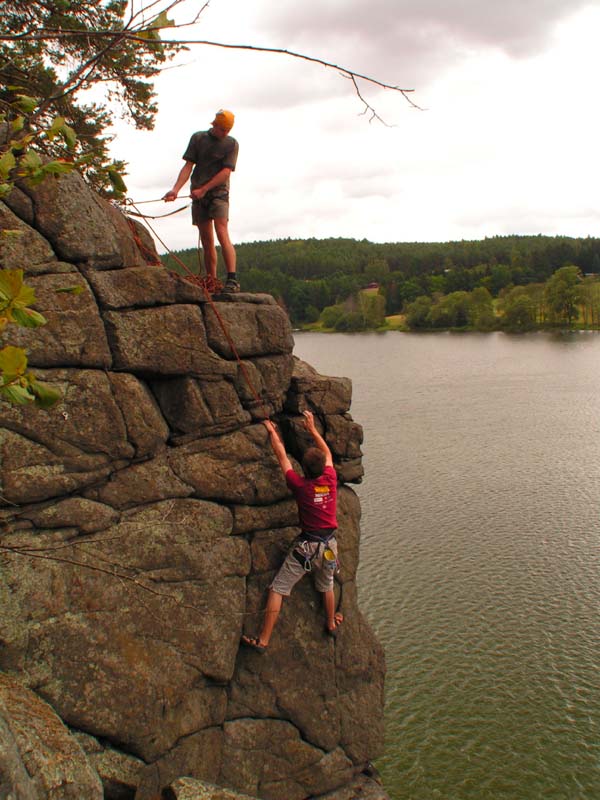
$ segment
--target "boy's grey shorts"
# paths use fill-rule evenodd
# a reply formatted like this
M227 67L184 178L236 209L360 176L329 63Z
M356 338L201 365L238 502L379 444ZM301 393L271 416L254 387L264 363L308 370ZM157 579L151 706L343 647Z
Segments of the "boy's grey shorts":
M229 202L228 195L214 196L209 193L199 200L193 200L192 205L192 223L197 226L202 222L217 218L229 219Z
M304 575L308 574L303 565L294 557L294 551L302 553L312 557L310 573L314 576L315 587L320 592L326 592L333 589L334 575L336 571L338 550L335 536L330 538L327 544L315 542L295 542L270 586L276 592L284 596L289 596L294 586ZM330 562L323 560L323 551L327 548L331 549L336 557L336 561Z

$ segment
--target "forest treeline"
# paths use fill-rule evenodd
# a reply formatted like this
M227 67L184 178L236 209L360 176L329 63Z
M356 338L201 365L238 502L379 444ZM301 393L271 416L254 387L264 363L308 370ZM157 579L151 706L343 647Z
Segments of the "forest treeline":
M441 243L379 243L341 238L296 240L287 239L236 244L239 271L244 291L271 293L286 307L293 323L304 324L320 320L324 310L336 307L337 312L325 311L326 322L341 318L340 308L354 317L343 322L337 329L356 329L363 317L363 327L373 327L380 316L406 313L408 323L419 320L413 327L440 327L441 319L451 320L445 327L462 327L473 324L473 315L450 314L447 308L466 304L464 296L483 289L474 298L489 296L495 317L510 305L509 296L517 299L523 287L538 285L526 291L527 296L544 296L540 289L562 267L576 267L580 283L585 275L589 281L600 274L600 238L553 237L539 235L490 237L482 240ZM536 303L534 325L556 320L557 314L548 303ZM198 257L195 248L174 253L193 271L197 271ZM377 284L379 300L361 298L361 290ZM165 255L166 266L177 269L176 261ZM410 308L419 298L420 314ZM519 300L522 313L526 300ZM451 297L438 307L443 297Z

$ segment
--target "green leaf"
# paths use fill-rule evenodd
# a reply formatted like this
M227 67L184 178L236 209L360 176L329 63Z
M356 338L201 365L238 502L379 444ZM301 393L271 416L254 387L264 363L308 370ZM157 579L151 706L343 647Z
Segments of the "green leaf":
M148 24L147 28L139 30L136 35L140 38L148 40L160 40L160 34L159 29L166 28L174 26L174 21L168 18L166 10L161 12L161 13Z
M141 30L136 33L136 37L146 40L150 41L159 40L160 38L158 31L152 30Z
M7 178L16 165L16 159L12 151L13 150L9 150L0 157L0 175L3 178Z
M24 167L28 170L34 171L39 169L42 165L42 162L39 155L33 150L28 150L21 158L19 164L20 167Z
M23 270L0 270L0 298L10 301L15 300L19 295L23 286Z
M73 128L66 124L63 124L60 129L60 132L68 147L72 149L76 146L77 142L77 136Z
M52 140L60 133L62 129L65 124L65 118L61 116L57 116L53 121L50 127L46 132L48 139Z
M31 390L35 397L35 402L38 407L45 408L50 408L56 404L61 398L61 392L45 382L38 381L35 377L31 381Z
M8 345L3 348L0 352L0 370L3 374L5 383L15 378L24 374L27 368L27 357L24 349Z
M22 327L29 328L36 328L47 324L47 321L43 315L38 312L28 308L13 307L12 311L12 315L15 322Z
M12 121L11 125L12 133L16 133L22 130L24 126L25 122L25 118L22 116L18 116Z
M127 193L127 187L123 180L122 176L114 169L108 169L108 175L109 179L114 189L118 192L123 193Z
M22 94L18 94L15 104L18 108L26 114L29 114L33 112L38 104L38 99Z
M75 295L79 295L85 291L84 287L80 285L76 285L74 286L66 287L62 287L55 290L56 293L67 293Z
M44 175L49 174L64 174L68 173L72 171L74 166L71 162L67 162L58 160L47 163L40 169Z
M12 184L2 183L0 183L0 197L3 197L8 195L13 189L14 188Z
M157 28L174 27L174 21L168 18L166 10L163 10L152 22L149 27L153 28Z
M26 148L35 138L35 134L29 134L19 138L18 140L12 140L11 144L14 152L23 152Z
M0 387L0 394L6 397L13 405L24 405L33 402L35 398L33 393L29 391L29 389L17 384L12 384L12 385Z

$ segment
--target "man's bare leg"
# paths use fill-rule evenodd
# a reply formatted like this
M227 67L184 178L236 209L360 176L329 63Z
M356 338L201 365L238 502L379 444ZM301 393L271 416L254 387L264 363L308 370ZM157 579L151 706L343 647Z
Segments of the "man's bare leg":
M226 269L227 273L236 273L236 253L229 236L228 225L228 220L225 218L214 218L214 226L217 237L221 247L221 251Z
M323 600L326 618L326 626L329 631L333 631L337 629L343 620L343 615L339 612L335 612L335 594L333 589L323 592Z
M263 624L261 631L258 638L258 644L262 647L267 647L269 643L282 606L283 596L271 589L269 591ZM243 635L241 641L251 645L255 644L254 637Z
M203 251L204 264L205 270L207 275L216 278L217 272L217 256L214 239L213 222L212 220L201 221L198 227Z

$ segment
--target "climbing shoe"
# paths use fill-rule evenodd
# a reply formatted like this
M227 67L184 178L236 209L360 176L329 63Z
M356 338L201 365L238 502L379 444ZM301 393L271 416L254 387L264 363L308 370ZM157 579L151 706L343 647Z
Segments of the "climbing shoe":
M240 292L240 284L236 279L232 278L227 278L227 279L222 289L222 293L231 293L231 294Z
M254 650L258 653L262 655L266 653L267 649L267 645L261 645L258 637L254 637L250 636L242 635L241 639L241 643L246 646Z

